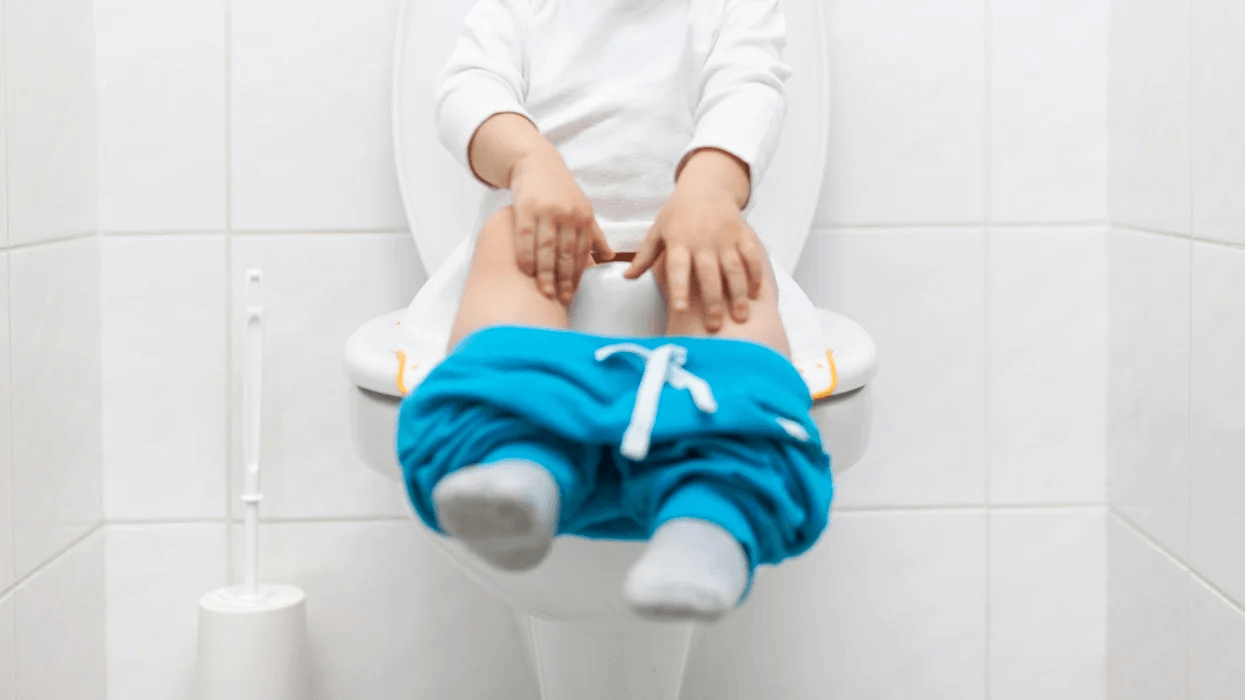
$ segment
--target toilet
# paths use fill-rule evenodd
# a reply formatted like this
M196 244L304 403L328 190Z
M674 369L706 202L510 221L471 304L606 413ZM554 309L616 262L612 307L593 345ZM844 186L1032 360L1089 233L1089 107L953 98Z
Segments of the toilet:
M624 605L620 593L625 573L643 550L643 543L559 538L544 563L523 573L502 572L489 567L459 544L413 524L433 540L455 566L512 607L544 700L677 700L694 634L692 624L641 622ZM472 0L406 0L398 26L393 91L393 121L396 164L405 208L421 261L431 277L475 227L482 189L441 146L434 126L431 81L448 56ZM790 272L795 266L810 230L821 189L828 131L825 29L820 0L781 0L788 23L787 63L793 68L783 139L748 219L765 242L775 265ZM349 418L355 446L364 464L397 483L403 482L394 444L401 395L412 388L399 352L419 324L401 309L366 322L346 342L344 370L354 387L349 396ZM860 460L868 445L872 414L869 384L876 370L876 348L866 331L848 318L819 308L816 313L826 345L826 362L807 369L830 377L826 390L817 393L812 413L830 453L836 477ZM652 335L662 327L662 303L654 285L623 280L624 263L609 263L586 270L569 318L574 329L602 335Z

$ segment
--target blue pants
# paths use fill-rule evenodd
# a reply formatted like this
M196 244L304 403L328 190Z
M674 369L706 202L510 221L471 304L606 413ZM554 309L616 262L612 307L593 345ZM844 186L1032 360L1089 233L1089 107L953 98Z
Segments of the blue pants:
M747 552L751 566L773 564L805 552L826 528L833 491L830 462L808 413L812 403L806 385L788 359L768 348L751 342L709 338L626 338L631 347L606 357L597 353L621 341L569 331L517 327L491 327L467 336L401 405L396 443L412 505L427 526L442 533L430 495L440 479L461 468L515 458L530 460L547 468L562 493L559 534L608 539L647 539L661 524L676 518L693 517L715 523L732 533ZM636 416L641 380L648 366L642 352L672 345L683 360L659 386L652 426ZM713 397L688 389L688 383L707 385Z

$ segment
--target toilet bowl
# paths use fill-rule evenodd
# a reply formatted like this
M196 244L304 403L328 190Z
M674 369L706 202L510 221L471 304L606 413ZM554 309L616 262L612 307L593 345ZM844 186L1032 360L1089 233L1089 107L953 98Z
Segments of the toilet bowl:
M640 622L626 609L620 594L625 573L643 550L643 543L602 541L560 536L545 562L529 572L499 572L473 556L464 546L425 530L454 565L512 607L545 700L677 700L693 636L692 624ZM476 225L482 189L438 144L430 88L434 74L446 60L464 16L475 0L406 0L398 30L393 97L395 156L405 208L421 260L430 276L439 269ZM810 230L821 187L827 131L824 29L819 0L782 0L789 27L786 60L793 68L783 139L748 218L766 245L775 267L793 270ZM418 319L401 309L370 320L348 339L343 367L354 386L348 402L353 442L364 464L397 483L403 480L395 449L396 422L401 395L413 387L403 377L404 361L398 353ZM876 348L866 331L848 318L819 308L811 320L824 339L830 384L816 396L812 412L838 475L857 462L867 449L872 415L869 383L876 370ZM663 328L664 305L649 274L635 282L622 279L623 263L607 263L586 270L569 316L572 329L606 336L655 335Z

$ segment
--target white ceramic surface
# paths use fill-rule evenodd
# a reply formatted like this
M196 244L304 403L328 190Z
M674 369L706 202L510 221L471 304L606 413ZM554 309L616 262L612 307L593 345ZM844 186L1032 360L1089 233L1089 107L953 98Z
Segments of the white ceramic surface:
M1190 151L1190 1L1131 0L1110 3L1108 112L1109 154L1109 210L1112 223L1188 235L1191 226Z
M1110 250L1110 336L1108 358L1108 467L1111 504L1133 523L1178 557L1188 557L1189 530L1190 338L1190 241L1167 235L1135 233L1121 230L1112 232Z
M226 228L227 101L225 4L216 0L101 0L95 4L99 150L99 228L105 231L195 231L218 232Z
M1109 697L1113 700L1195 700L1187 694L1189 627L1188 593L1189 579L1187 569L1147 540L1130 525L1113 516L1108 519L1108 587L1107 591L1108 617L1107 641L1109 653L1107 667Z
M129 520L223 518L227 511L227 373L226 241L224 236L183 235L178 237L112 236L102 238L101 293L102 317L104 510L107 518Z
M1060 221L1099 221L1106 217L1107 122L1106 113L1108 0L1013 0L989 6L990 118L990 216L994 222L1029 223Z

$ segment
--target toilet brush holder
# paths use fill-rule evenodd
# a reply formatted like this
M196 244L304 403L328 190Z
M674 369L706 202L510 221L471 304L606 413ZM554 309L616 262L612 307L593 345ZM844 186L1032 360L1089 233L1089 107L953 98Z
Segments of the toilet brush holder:
M283 585L261 585L257 595L252 595L247 587L240 586L212 591L201 598L199 605L198 647L199 653L196 668L196 700L310 700L310 667L307 640L304 593L299 588Z
M264 310L260 298L262 272L248 269L246 283L242 401L244 489L241 499L245 506L243 584L209 592L200 599L195 683L197 700L310 700L310 673L304 591L292 586L260 583L259 549L260 455Z

